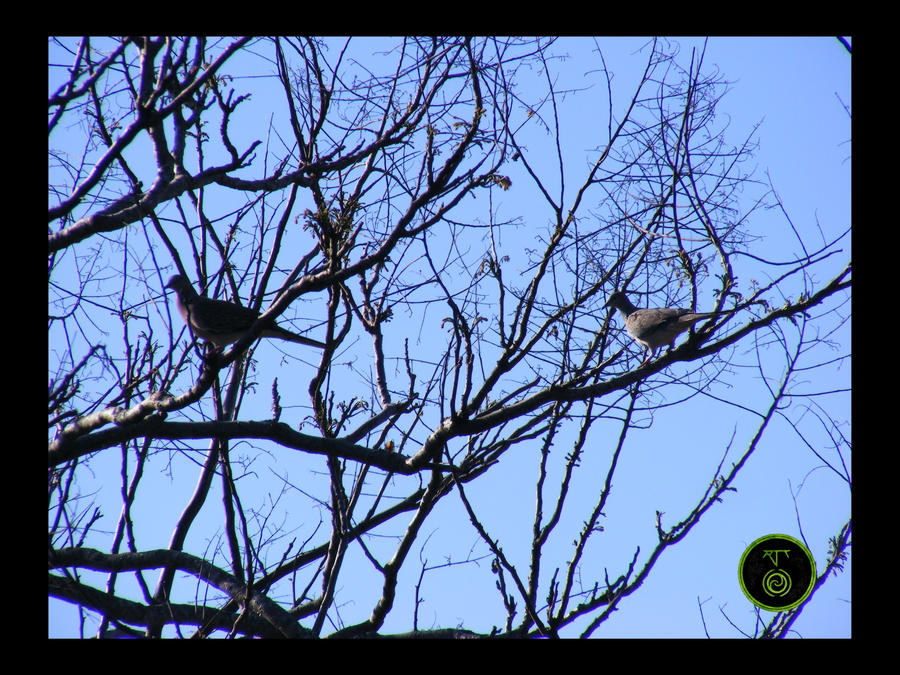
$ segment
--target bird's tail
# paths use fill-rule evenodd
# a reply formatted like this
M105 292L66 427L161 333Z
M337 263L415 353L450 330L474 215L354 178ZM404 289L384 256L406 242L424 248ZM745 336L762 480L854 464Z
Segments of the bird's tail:
M317 340L294 333L278 326L274 328L268 328L263 330L262 337L277 337L288 341L322 349L326 348L326 344Z
M290 341L305 345L322 349L326 348L326 344L317 340L303 336L291 333L289 338Z

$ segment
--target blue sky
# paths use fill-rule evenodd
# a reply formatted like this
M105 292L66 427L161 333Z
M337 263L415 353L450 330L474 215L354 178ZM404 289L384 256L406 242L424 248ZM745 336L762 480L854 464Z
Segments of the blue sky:
M706 515L687 540L664 555L643 587L629 598L595 636L600 637L704 637L699 602L711 637L739 637L727 620L750 632L755 611L737 585L737 565L744 548L761 535L777 532L799 537L798 517L820 569L825 563L825 545L851 512L847 486L813 457L784 419L776 418L759 449L737 481L737 491ZM728 141L739 145L757 123L756 178L772 182L794 224L813 242L818 228L831 236L850 227L851 129L846 107L852 110L850 55L835 38L710 38L704 64L715 66L732 85L719 110ZM589 559L616 578L639 544L643 553L655 544L654 512L661 509L674 521L692 507L732 437L738 453L756 426L752 415L710 416L706 398L700 397L658 411L649 429L634 432L622 460L601 546ZM433 565L451 560L460 564L425 575L420 627L457 626L483 631L502 620L497 593L485 583L486 553L455 497L442 502L414 552ZM525 568L534 498L535 458L517 450L504 457L504 470L471 484L467 491L492 533L503 538L504 553ZM173 452L169 468L157 463L156 489L136 508L159 526L142 532L141 548L166 547L174 524L194 486L196 456ZM828 582L793 627L802 637L848 637L850 633L852 554L843 574ZM581 95L581 105L564 107L562 127L569 187L579 185L596 144L594 104L606 105L596 88ZM234 117L234 140L259 138L271 115L283 119L285 114L273 79L256 79L237 62L224 69L254 93L246 114ZM643 39L609 38L598 40L614 78L614 100L620 112L644 68ZM532 228L544 229L550 218L528 192L525 176L511 174L514 186L494 203L500 214L529 214L519 230L504 243L511 247ZM293 348L264 342L257 351L259 385L242 410L242 419L268 419L269 383L280 371L279 349L294 354ZM558 89L585 87L587 70L597 68L590 39L561 39L553 49L570 57L559 69ZM277 493L277 473L322 472L321 459L271 452L255 459L253 473L269 482L263 492ZM97 490L98 500L109 499L107 530L115 525L119 467L118 452L92 459L93 484L86 480L84 494ZM797 245L781 213L770 210L755 213L751 231L763 238L765 250L787 256ZM356 547L347 564L358 565L360 579L371 578L370 590L338 592L349 617L369 608L380 585ZM709 393L741 401L759 410L765 403L765 386L751 373L728 380L730 386ZM400 582L404 589L382 632L408 631L413 602L410 576L419 569L411 564ZM50 637L76 636L75 609L51 599L48 604ZM187 548L201 554L216 547L217 513L205 513L209 527L195 529ZM405 329L421 346L446 338L438 333L439 316L429 327L394 325L398 339ZM301 542L327 514L289 512L291 526ZM596 454L586 453L582 474L603 476L607 449L598 446ZM829 403L849 437L849 392ZM681 47L680 64L687 66L692 47L702 48L702 39L670 39ZM833 371L833 388L849 388L850 362ZM834 337L844 354L851 352L849 322ZM738 362L748 362L755 345L741 343L735 348ZM534 133L531 150L550 152L550 139ZM587 480L577 486L589 504L598 486ZM556 554L561 565L571 551L563 540ZM50 355L64 343L50 333ZM811 373L810 390L826 388ZM159 289L147 289L145 299L158 298ZM579 512L568 525L577 532ZM385 539L383 551L390 551L393 540ZM754 274L751 264L737 274ZM700 297L700 310L712 298ZM155 305L160 322L165 308ZM816 278L817 287L831 277Z

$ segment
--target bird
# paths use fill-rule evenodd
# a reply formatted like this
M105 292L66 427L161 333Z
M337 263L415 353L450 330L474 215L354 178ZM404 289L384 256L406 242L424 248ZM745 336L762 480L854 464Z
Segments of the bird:
M634 306L623 292L617 291L610 295L604 306L618 309L623 318L627 333L637 342L644 347L649 354L640 365L644 365L652 359L658 348L668 344L671 350L676 337L689 329L697 322L719 314L715 312L709 313L699 313L679 308L660 308L640 309Z
M213 344L217 351L221 351L224 347L235 342L245 335L259 317L259 311L223 300L211 299L198 294L188 279L183 274L176 274L169 279L166 287L174 290L176 294L176 304L180 314L195 336L199 337ZM273 323L260 331L259 337L270 337L325 349L325 343L289 331Z

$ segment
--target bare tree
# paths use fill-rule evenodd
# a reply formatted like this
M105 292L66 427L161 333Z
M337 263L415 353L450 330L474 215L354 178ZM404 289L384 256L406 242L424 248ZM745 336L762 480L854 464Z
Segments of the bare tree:
M314 38L51 40L51 72L61 83L50 97L49 323L49 594L99 618L96 635L363 636L590 636L643 585L658 561L731 493L775 417L790 420L800 436L813 416L834 442L829 450L810 446L850 491L849 443L825 391L796 391L799 383L849 357L830 337L848 322L852 264L841 248L846 230L831 236L796 227L797 249L779 255L756 247L753 219L760 209L782 208L774 191L744 167L754 151L753 131L736 147L727 143L715 112L727 83L703 64L703 51L680 56L667 43L648 42L630 101L616 101L599 43L591 73L609 100L591 139L580 139L572 165L562 120L580 92L557 89L552 40L410 38L393 41L321 41ZM678 514L657 513L652 550L633 546L601 561L622 463L637 429L655 430L655 416L700 398L712 414L749 418L704 474L683 482L691 507ZM631 341L603 304L616 288L652 300L720 313L687 335L678 347L639 368ZM220 352L193 338L163 295L166 279L182 272L205 294L259 309L263 316L242 339ZM429 625L419 614L423 582L463 562L498 596L490 632L471 616L455 627ZM323 350L255 338L271 319L327 344ZM531 513L504 513L489 497L516 480L531 494ZM848 515L816 588L843 564L851 535ZM428 543L449 536L458 558L428 562ZM751 398L730 388L748 367L762 384ZM761 634L785 635L803 605L771 621ZM535 212L510 212L504 196L537 195ZM535 152L539 136L556 148L552 160ZM454 528L437 526L452 508ZM544 82L538 94L524 80Z

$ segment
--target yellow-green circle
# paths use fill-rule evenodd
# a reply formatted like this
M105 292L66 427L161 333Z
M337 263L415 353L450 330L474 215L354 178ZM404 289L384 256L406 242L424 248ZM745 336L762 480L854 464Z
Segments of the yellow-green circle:
M806 546L795 538L785 534L769 534L755 540L746 548L741 557L738 568L738 578L741 589L747 598L756 606L769 611L786 611L797 607L806 600L814 587L817 577L815 560ZM758 545L766 541L775 539L786 540L794 544L805 554L810 565L811 574L809 584L801 597L790 604L781 606L775 605L768 605L754 597L745 586L743 571L746 558Z

